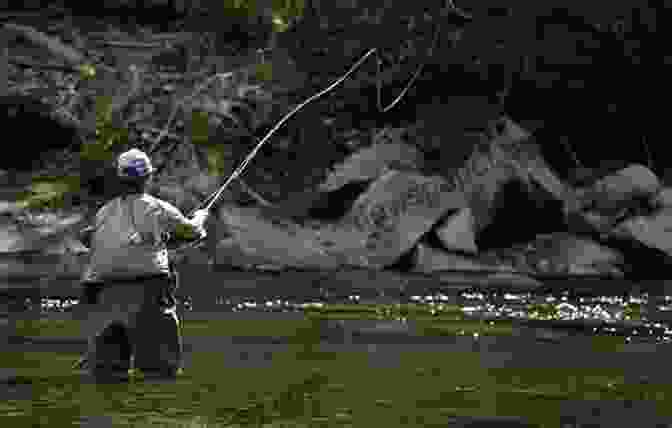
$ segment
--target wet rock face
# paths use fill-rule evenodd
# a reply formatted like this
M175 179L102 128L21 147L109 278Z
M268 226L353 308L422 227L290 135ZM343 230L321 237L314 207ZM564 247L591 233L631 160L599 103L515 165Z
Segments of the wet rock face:
M394 264L400 256L408 251L446 212L465 207L466 203L463 193L454 190L446 180L440 177L426 177L418 174L390 171L373 183L368 190L359 197L341 223L345 227L351 227L363 236L362 248L352 250L361 252L366 260L365 267L380 268Z
M309 267L325 269L336 269L339 265L338 258L326 253L317 236L313 231L286 220L282 222L264 218L260 209L251 207L245 208L230 206L219 208L217 215L218 219L222 224L218 227L212 224L206 226L206 230L215 237L216 241L211 243L215 250L215 263L223 265L250 266L269 264L284 267ZM226 238L229 234L233 239Z
M431 230L431 239L439 243L440 247L450 251L454 251L473 254L479 252L475 240L474 219L470 209L464 208L442 220Z
M343 162L336 165L319 187L323 191L334 191L348 182L355 181L373 180L381 176L387 169L404 170L419 170L423 162L422 155L416 148L401 141L400 133L393 130L381 132L374 138L374 145L362 149L347 157Z
M668 187L663 188L652 198L651 203L654 208L672 208L672 188Z
M601 161L597 167L592 168L584 166L570 168L567 172L567 181L572 185L576 187L587 187L592 185L601 179L609 175L617 172L625 168L629 165L629 162L624 160L617 160L606 159Z
M592 185L588 195L591 205L599 212L612 212L622 207L626 207L631 203L637 203L641 200L648 200L657 194L660 189L661 184L655 174L644 166L634 164L607 176L599 180Z
M416 248L415 255L415 261L413 270L417 272L428 273L436 272L444 270L477 271L484 271L496 269L498 267L494 265L489 265L478 260L477 258L448 253L432 247L423 243L419 243Z
M617 225L612 232L613 235L625 238L630 238L640 242L648 247L657 249L666 253L672 256L672 233L669 232L672 230L672 210L668 209L663 209L651 216L640 216L631 218Z

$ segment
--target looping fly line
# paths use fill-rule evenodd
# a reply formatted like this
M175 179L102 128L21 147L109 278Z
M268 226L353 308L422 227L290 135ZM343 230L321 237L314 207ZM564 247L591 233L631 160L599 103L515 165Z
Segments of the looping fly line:
M421 62L401 92L391 103L384 107L382 103L382 86L381 69L382 63L379 48L371 48L342 76L326 88L310 97L294 108L277 122L275 126L266 134L233 172L219 189L207 197L199 206L209 210L223 193L232 181L239 177L261 148L281 126L305 106L330 92L341 84L365 62L372 55L376 54L377 72L376 80L377 92L377 108L379 112L385 113L399 103L407 93L420 75L428 61ZM433 38L427 53L427 61L432 57L439 38L441 23L437 21ZM170 251L177 252L198 246L203 243L203 238ZM453 4L452 0L447 1L449 9L463 17L471 19L471 17L460 10ZM189 215L195 211L202 208L195 208Z

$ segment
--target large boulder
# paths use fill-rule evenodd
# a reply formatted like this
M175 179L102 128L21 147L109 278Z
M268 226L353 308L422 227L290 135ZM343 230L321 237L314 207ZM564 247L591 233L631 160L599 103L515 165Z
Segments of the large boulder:
M657 209L668 208L672 208L672 188L666 187L661 189L658 193L654 195L651 201L652 207Z
M657 249L665 252L668 256L672 256L672 209L668 208L659 211L651 216L640 216L631 218L624 221L619 224L612 230L611 234L617 237L632 239L637 241L648 247Z
M448 250L458 251L468 253L477 253L478 249L476 245L473 215L469 207L462 209L451 215L435 228L435 232L443 247Z
M639 217L647 217L657 209L664 208L672 203L672 199L666 190L662 188L658 179L649 169L640 165L630 165L595 181L592 185L582 188L576 189L579 209L569 214L567 218L568 228L572 233L598 235L608 235L615 226L628 218Z
M556 200L563 202L566 210L568 206L576 205L576 196L573 190L557 176L543 156L541 148L529 132L522 128L508 117L502 117L495 125L496 135L491 144L494 150L498 152L501 159L513 165L516 169L519 175L528 177Z
M481 272L502 271L515 271L511 266L487 263L481 261L474 257L467 257L451 253L434 248L424 243L418 243L416 248L413 272L432 273L444 271L470 271Z
M588 211L570 213L567 218L567 230L572 233L579 235L601 235L609 233L617 221L614 217L602 214L595 211L590 210Z
M619 251L606 247L588 239L565 233L555 233L538 237L535 241L531 242L526 251L526 261L530 269L540 274L598 274L620 276L622 275L621 267L624 263L624 257Z
M533 238L536 234L561 230L564 226L564 210L574 198L570 189L556 177L541 155L540 150L528 132L506 117L493 124L490 138L484 139L476 145L472 154L462 167L456 173L454 181L458 189L464 191L473 214L478 245L487 248L505 247L514 242L524 242ZM510 226L519 222L521 215L525 215L526 229L515 229Z
M84 225L84 215L77 213L59 214L24 217L19 219L4 219L0 225L0 277L31 280L41 278L49 278L65 276L70 277L79 277L88 259L88 249L78 240L74 236L77 230Z
M403 254L412 248L422 235L428 232L437 221L448 211L466 207L466 201L462 193L454 190L447 181L440 177L427 177L412 173L396 171L390 171L373 183L368 190L359 197L341 223L344 227L351 227L360 232L365 243L359 250L365 255L366 267L380 268L391 265Z
M0 253L39 252L56 245L60 245L67 239L86 224L86 216L78 211L68 213L57 213L33 215L25 214L14 219L4 219L0 225Z
M25 280L48 279L62 277L73 278L79 278L89 260L89 251L79 241L69 238L60 243L51 245L38 252L18 252L0 253L0 279Z
M222 222L231 238L220 240L216 243L214 260L214 264L219 264L239 266L276 265L282 267L291 267L333 269L337 268L340 264L337 258L327 253L318 240L315 232L309 229L304 228L288 220L281 223L272 221L261 214L259 208L251 207L223 206L218 211L218 220ZM218 232L214 234L221 236Z
M319 187L321 192L330 192L338 189L350 182L358 182L375 179L384 174L388 169L405 170L417 170L422 165L422 155L417 149L400 141L381 143L359 150L334 167L333 171Z
M605 213L613 213L623 208L626 208L641 199L647 200L655 196L661 190L661 184L657 176L649 169L642 165L635 164L607 176L598 181L586 191L583 192L587 203L596 210Z
M334 223L317 222L311 226L302 226L286 218L267 216L262 208L226 206L220 207L216 221L205 226L211 236L211 248L215 253L215 263L242 266L270 264L282 267L295 267L331 269L344 265L375 269L380 269L393 265L417 243L446 212L464 207L465 201L461 193L450 190L447 182L439 177L426 177L411 173L390 171L377 180L355 202L345 217Z

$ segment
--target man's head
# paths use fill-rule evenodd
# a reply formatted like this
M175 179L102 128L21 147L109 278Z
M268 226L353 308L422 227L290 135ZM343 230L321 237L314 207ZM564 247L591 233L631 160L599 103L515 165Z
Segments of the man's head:
M134 148L119 155L117 163L117 174L121 181L126 193L143 193L146 189L147 184L153 175L154 169L147 154L140 150Z

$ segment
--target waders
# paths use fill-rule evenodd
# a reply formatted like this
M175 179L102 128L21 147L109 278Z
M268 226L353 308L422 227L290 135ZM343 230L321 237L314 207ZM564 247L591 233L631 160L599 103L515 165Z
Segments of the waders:
M171 262L171 275L160 275L120 280L111 280L100 283L83 283L83 301L91 307L85 327L90 338L88 353L75 364L74 368L88 368L96 378L127 377L131 366L152 377L173 377L180 371L182 362L182 342L180 333L175 292L178 286L178 275Z

